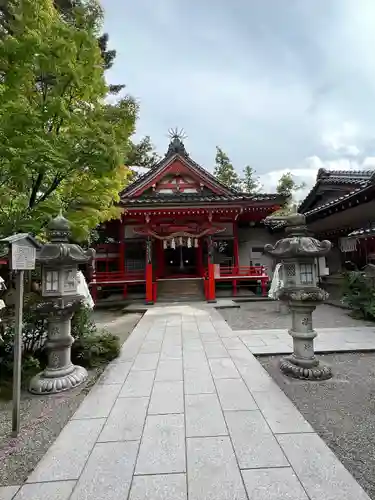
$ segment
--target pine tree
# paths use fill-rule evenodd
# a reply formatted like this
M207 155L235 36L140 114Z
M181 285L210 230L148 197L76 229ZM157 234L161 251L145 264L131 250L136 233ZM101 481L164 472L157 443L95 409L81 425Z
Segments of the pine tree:
M281 195L285 197L286 201L283 207L277 213L281 215L284 215L295 212L297 208L297 204L293 199L296 193L300 190L305 188L305 183L297 184L291 172L287 172L281 176L279 180L276 188L276 192Z
M236 190L240 190L240 179L231 162L229 158L220 147L216 146L216 150L214 174L218 181L230 188Z
M242 189L245 193L249 194L253 194L257 193L261 189L261 185L259 179L256 175L256 170L255 172L254 168L249 165L247 165L244 169L244 176L241 182Z

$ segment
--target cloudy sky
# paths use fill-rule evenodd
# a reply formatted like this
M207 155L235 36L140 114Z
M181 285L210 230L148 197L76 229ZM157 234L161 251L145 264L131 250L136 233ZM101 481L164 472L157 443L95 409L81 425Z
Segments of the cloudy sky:
M266 191L273 191L282 172L291 171L298 181L305 181L310 188L320 167L340 169L375 168L375 11L375 0L139 0L135 1L101 0L106 12L105 29L109 34L111 47L117 50L116 62L108 77L111 83L127 83L127 91L139 99L141 106L138 136L150 135L160 152L165 152L168 143L167 132L170 127L183 127L188 136L185 145L193 159L209 170L213 169L216 144L223 148L239 171L248 163L256 169Z

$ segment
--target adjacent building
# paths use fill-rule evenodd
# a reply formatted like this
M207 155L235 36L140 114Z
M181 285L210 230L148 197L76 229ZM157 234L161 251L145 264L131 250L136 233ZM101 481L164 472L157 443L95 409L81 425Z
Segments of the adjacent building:
M317 175L316 183L299 207L299 212L305 213L309 229L320 239L329 239L333 244L333 248L326 260L327 267L324 281L333 299L339 299L341 294L341 287L343 278L342 271L350 263L360 269L373 260L375 256L375 170L339 171L332 171L320 168Z

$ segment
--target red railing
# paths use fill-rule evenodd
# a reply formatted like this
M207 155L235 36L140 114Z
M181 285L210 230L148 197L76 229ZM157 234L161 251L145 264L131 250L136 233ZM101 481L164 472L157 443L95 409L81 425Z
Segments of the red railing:
M220 277L263 277L267 276L266 270L265 266L220 266Z
M269 278L265 266L220 266L220 274L218 274L218 270L216 267L215 274L215 279L226 278L244 278L242 279L249 278ZM206 269L205 274L206 279L208 276L208 271Z
M145 270L125 270L127 271L98 272L94 272L92 276L91 284L95 283L98 284L117 284L124 284L130 282L145 282Z

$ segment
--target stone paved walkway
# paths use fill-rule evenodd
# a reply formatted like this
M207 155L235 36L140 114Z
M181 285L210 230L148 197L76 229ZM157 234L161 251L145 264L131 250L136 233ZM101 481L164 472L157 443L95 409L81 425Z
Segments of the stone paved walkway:
M344 328L315 328L318 335L314 343L316 353L348 352L359 351L375 351L375 327L346 327ZM264 354L287 354L292 352L293 340L286 329L277 329L273 330L244 330L234 331L233 334L243 342L253 354L259 355Z
M99 383L94 387L22 488L15 495L15 500L187 500L343 500L366 500L370 499L258 362L243 341L231 329L215 309L197 305L180 305L150 309L138 324L124 347L120 358L107 369ZM0 489L0 499L12 499L17 489Z

